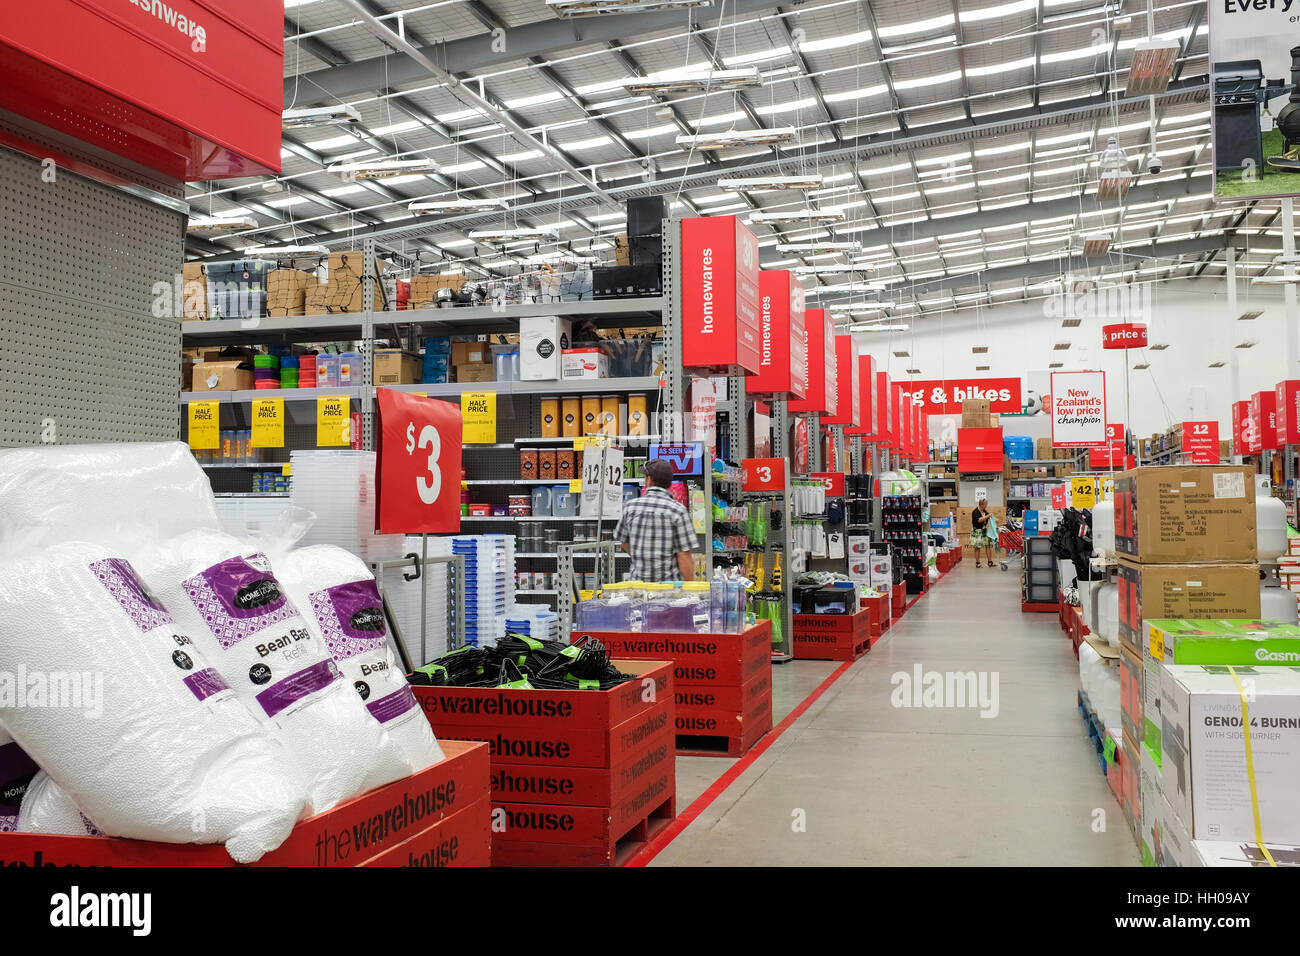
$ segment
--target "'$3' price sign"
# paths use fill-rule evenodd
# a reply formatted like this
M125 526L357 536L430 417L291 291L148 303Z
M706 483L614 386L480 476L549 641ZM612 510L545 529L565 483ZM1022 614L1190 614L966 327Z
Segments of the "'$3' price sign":
M460 530L460 485L462 438L462 419L459 406L447 402L410 395L381 387L377 392L379 421L377 530L381 533L446 533Z

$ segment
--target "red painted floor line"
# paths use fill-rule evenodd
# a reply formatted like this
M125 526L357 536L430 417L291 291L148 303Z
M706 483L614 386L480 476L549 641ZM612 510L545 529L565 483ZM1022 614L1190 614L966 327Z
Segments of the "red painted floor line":
M669 825L628 860L625 865L631 867L644 866L654 859L674 838L688 826L736 780L760 756L850 667L853 662L844 662L832 673L784 719L731 767Z
M800 704L743 756L665 828L622 865L629 867L642 867L648 864L697 818L742 774L850 668L854 662L844 662L815 688ZM927 593L928 589L914 599L913 604Z

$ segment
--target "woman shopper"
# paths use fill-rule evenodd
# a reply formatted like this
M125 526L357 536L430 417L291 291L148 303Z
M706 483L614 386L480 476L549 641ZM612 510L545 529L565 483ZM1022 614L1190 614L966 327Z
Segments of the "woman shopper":
M988 508L987 498L979 500L972 514L972 530L970 542L976 553L976 568L980 567L980 549L987 549L987 563L989 567L994 567L993 552L993 543L990 532L994 526L993 518Z

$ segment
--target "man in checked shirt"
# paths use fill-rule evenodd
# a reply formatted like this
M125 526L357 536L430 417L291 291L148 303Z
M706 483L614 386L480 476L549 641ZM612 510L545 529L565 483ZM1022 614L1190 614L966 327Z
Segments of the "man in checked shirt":
M673 466L661 459L654 459L645 465L646 492L640 498L623 503L621 518L615 530L615 539L631 557L631 579L649 582L660 582L674 580L690 581L694 579L692 552L697 542L691 518L687 509L671 497L669 489L674 478Z

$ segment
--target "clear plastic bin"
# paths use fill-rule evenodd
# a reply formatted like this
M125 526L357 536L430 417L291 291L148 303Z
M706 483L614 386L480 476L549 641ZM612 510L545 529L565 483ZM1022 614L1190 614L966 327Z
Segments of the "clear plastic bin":
M316 366L316 373L317 387L334 387L339 385L340 365L339 356L334 354L322 354L317 357Z

